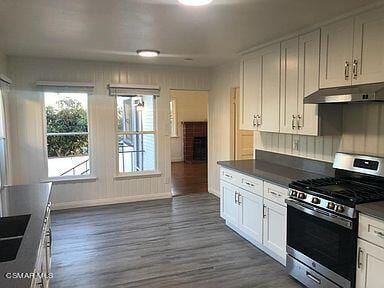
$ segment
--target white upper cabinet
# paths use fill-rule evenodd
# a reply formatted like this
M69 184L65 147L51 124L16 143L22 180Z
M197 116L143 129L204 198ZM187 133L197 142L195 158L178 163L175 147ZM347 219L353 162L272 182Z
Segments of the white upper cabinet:
M251 54L246 57L242 60L241 71L242 78L241 85L241 105L240 110L242 111L241 120L241 129L248 130L257 130L257 122L255 122L260 120L257 119L259 111L258 106L258 98L260 94L260 87L257 82L260 77L260 59L257 54Z
M298 39L296 36L295 38L285 41L281 43L281 89L280 112L280 133L294 133L297 123L298 91L298 85L299 67L298 69L299 47Z
M320 88L343 86L351 85L353 57L353 26L354 18L350 18L331 24L322 28L321 33L321 47Z
M384 82L384 8L380 9L364 13L355 17L355 24L353 66L352 84L358 84Z
M319 135L319 127L318 104L304 104L304 98L319 89L320 58L320 29L313 32L308 33L299 37L299 70L298 93L298 110L297 121L298 119L297 128L298 134L317 136Z
M279 132L280 77L280 42L249 54L244 57L242 61L241 68L242 79L241 84L241 114L241 129L265 131L270 132Z
M384 80L384 7L351 17L329 25L322 28L321 45L321 58L320 87L322 88L383 82Z
M268 132L279 132L279 123L280 85L280 42L271 46L266 47L258 52L260 58L261 70L260 77L257 81L260 88L260 94L258 95L260 106L259 110L260 118L259 126L258 130Z

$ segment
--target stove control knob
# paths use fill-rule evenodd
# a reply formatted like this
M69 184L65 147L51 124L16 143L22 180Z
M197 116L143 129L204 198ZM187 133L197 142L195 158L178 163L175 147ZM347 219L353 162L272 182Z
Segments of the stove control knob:
M335 203L331 202L328 202L327 208L333 210L335 209Z
M344 208L342 205L337 205L336 208L336 212L343 213L345 209Z
M301 191L298 195L298 198L301 199L306 199L306 194L302 192Z
M297 197L297 191L293 190L292 189L291 196L296 197Z
M312 203L315 204L320 204L321 200L319 198L315 197L312 198Z

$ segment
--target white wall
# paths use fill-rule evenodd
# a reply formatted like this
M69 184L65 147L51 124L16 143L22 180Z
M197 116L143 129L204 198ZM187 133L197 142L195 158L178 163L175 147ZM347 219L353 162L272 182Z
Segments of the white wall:
M6 56L4 52L1 48L0 46L0 74L5 74L6 76Z
M182 122L192 121L207 121L208 115L208 92L206 91L173 90L172 89L171 94L172 98L176 99L176 115L177 123L178 137L171 137L171 158L172 162L184 161L183 150L183 129Z
M90 81L96 84L94 93L89 100L90 108L91 125L90 133L93 156L93 171L98 180L90 182L55 184L53 191L53 201L58 208L148 199L170 196L170 148L169 109L170 89L208 90L210 86L210 71L205 69L113 63L102 62L50 59L21 57L9 57L7 63L8 75L15 82L9 99L12 152L12 175L14 184L38 182L46 177L43 150L43 117L42 113L43 103L41 95L35 90L34 83L38 80L63 81ZM114 98L107 96L106 85L111 82L116 83L148 84L161 86L161 96L158 101L158 124L159 130L158 141L159 169L161 173L161 177L115 180L116 170L114 113Z
M230 159L230 96L231 88L238 87L240 86L240 62L235 61L215 68L212 72L212 79L211 90L209 94L208 139L208 188L209 192L219 195L219 168L216 161Z

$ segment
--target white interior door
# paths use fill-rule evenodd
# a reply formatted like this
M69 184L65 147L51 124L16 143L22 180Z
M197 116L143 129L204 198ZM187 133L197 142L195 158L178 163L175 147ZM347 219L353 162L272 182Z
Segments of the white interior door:
M285 41L281 43L281 87L280 110L280 133L297 133L297 123L296 119L297 115L298 87L298 54L299 50L298 43L298 39L296 36L295 38Z
M381 8L356 16L355 21L354 52L354 73L352 81L353 84L360 84L380 82L384 81L384 8Z
M354 23L354 18L351 17L326 26L321 29L321 55L320 78L320 88L343 86L351 85L352 81L351 77L352 71L352 62Z

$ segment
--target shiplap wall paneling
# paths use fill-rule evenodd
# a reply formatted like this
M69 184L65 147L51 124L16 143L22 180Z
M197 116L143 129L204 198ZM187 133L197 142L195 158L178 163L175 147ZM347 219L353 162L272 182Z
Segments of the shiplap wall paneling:
M57 207L61 208L146 199L170 197L170 144L169 109L170 89L210 90L210 70L201 68L189 68L87 61L66 60L20 57L9 57L7 65L10 77L14 79L14 85L9 98L12 147L14 151L12 161L13 183L17 184L38 182L46 177L44 165L43 146L43 99L34 87L34 83L39 80L89 82L94 82L96 86L89 100L92 149L92 167L97 180L90 182L55 184L53 192L53 200ZM161 173L160 177L133 179L115 179L116 173L116 164L115 103L114 98L108 96L106 86L111 83L157 85L161 86L161 95L158 101L158 139L157 143L158 155L158 168Z

